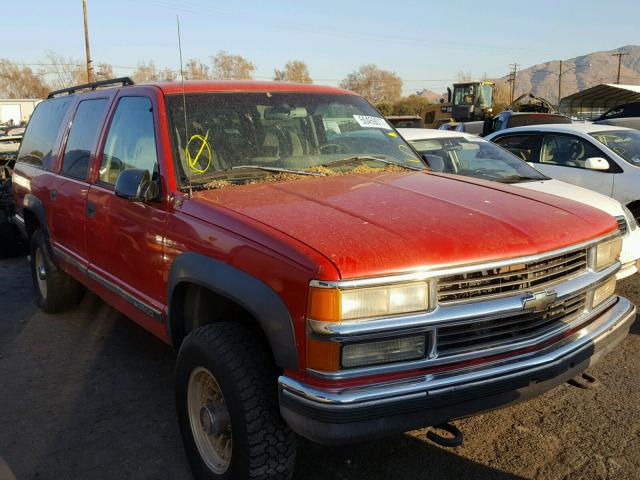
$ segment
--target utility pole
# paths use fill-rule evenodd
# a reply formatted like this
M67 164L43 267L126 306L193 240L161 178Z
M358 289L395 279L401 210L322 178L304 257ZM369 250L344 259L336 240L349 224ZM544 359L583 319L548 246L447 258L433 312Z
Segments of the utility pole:
M83 0L84 29L85 40L86 58L87 82L90 83L92 82L92 71L90 51L89 40L88 24L87 17L87 11L86 0Z
M558 109L559 107L561 98L562 78L563 60L559 60L559 68L558 87L558 99L557 101L558 105Z
M520 65L516 63L509 65L512 69L508 82L511 83L510 94L510 103L513 103L515 91L516 80L517 72L517 67Z
M612 56L616 56L618 57L618 61L617 78L616 84L620 84L621 63L621 60L623 56L629 55L628 51L624 53L618 53L612 54Z

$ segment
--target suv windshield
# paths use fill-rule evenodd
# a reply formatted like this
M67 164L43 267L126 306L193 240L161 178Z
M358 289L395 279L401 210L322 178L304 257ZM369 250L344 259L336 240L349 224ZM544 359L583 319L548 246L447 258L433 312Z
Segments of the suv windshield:
M606 146L628 162L636 166L640 166L640 131L634 130L617 130L611 131L594 132L589 134L599 142Z
M293 175L319 175L350 171L358 168L383 169L393 168L422 169L424 165L414 152L397 134L383 117L361 97L335 94L274 92L204 93L169 96L167 102L174 155L179 173L181 186L185 187L189 175L194 186L207 185L216 181L242 183L258 177L288 174ZM183 106L186 102L186 115Z
M411 143L418 152L425 156L431 168L440 172L456 174L488 180L492 180L504 183L516 183L525 181L544 180L548 178L504 149L482 139L470 137L447 137L412 141Z

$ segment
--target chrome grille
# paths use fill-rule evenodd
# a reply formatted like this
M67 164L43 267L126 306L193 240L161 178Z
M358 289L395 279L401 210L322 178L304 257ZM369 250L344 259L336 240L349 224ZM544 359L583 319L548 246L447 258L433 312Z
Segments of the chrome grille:
M628 225L625 217L623 216L616 216L615 218L618 224L618 227L622 235L626 234L628 230Z
M461 302L477 301L509 295L520 290L535 288L539 289L563 280L586 269L587 261L587 250L584 249L533 262L516 264L498 268L453 275L440 278L438 282L438 300L440 304L453 304Z
M437 331L437 350L439 356L451 355L471 350L479 350L521 341L542 335L574 320L585 311L586 293L581 293L572 297L558 301L552 304L543 312L528 312L506 317L486 319L480 319L470 322L439 327Z

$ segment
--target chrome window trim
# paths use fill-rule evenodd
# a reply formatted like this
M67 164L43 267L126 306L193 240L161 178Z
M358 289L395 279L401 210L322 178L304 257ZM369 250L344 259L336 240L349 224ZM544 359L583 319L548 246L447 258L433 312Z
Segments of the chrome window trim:
M515 264L540 261L551 257L568 253L582 249L586 249L602 242L621 235L616 225L616 230L600 237L563 248L523 257L515 257L492 262L478 262L455 267L450 267L446 265L434 265L406 273L386 276L333 281L329 280L311 280L308 286L318 288L334 288L345 289L378 286L415 281L424 281L442 276L454 275L481 270L499 268ZM587 268L591 268L591 262L595 260L588 260Z

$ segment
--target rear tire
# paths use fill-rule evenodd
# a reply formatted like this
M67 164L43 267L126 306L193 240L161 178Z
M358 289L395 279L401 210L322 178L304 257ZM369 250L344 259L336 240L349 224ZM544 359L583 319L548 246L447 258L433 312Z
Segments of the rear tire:
M179 351L176 370L176 394L177 414L186 453L196 479L274 479L289 480L294 473L296 437L280 416L277 394L277 382L278 372L265 341L259 332L240 324L226 322L200 327L186 337ZM202 391L204 385L208 385L211 390ZM218 426L212 430L211 424ZM196 399L202 399L198 405Z
M42 231L38 229L33 233L31 241L31 256L30 261L37 306L46 313L58 313L70 310L78 306L84 296L85 290L84 286L68 274L51 264L45 251L47 247L47 241Z

